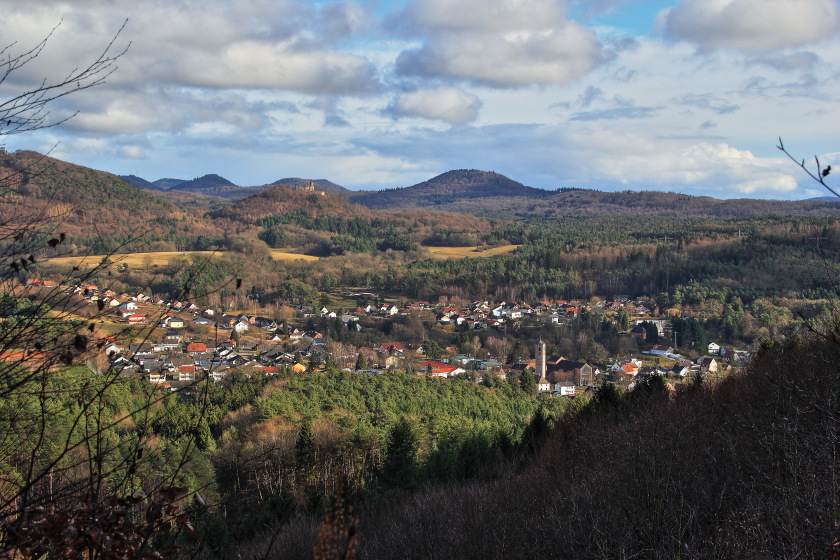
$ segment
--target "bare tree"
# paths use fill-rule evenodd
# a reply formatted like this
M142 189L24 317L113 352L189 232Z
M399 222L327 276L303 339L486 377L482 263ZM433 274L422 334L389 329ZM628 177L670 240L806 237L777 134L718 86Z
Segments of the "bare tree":
M151 476L143 471L152 406L164 397L149 387L120 410L109 408L108 397L129 382L117 368L101 368L97 374L84 367L86 363L110 361L106 353L109 343L97 330L97 318L104 310L104 301L87 297L98 289L89 283L98 275L105 276L112 264L113 253L89 268L73 267L56 283L44 283L31 278L41 259L55 254L69 241L61 227L73 209L56 210L49 201L31 205L18 191L35 178L45 178L51 171L46 156L21 167L4 149L0 152L0 196L0 556L20 558L68 557L115 558L139 557L149 546L151 538L174 527L189 527L188 519L177 504L189 491L178 483L194 441L185 442L182 455L173 457L168 476ZM76 114L49 121L50 106L59 99L102 84L116 69L116 61L127 51L114 49L125 23L92 62L0 100L0 136L20 134L60 125ZM38 60L58 26L33 48L15 53L15 43L0 49L0 85L9 84L15 73ZM156 552L160 558L173 550Z
M85 66L72 69L62 77L54 80L44 79L34 87L0 101L0 136L26 133L59 125L75 116L77 112L53 122L48 121L49 105L59 99L105 83L106 79L117 69L116 62L130 48L130 43L120 51L115 52L115 45L127 22L125 22L96 59ZM5 84L15 73L25 66L34 62L42 53L60 24L51 30L47 36L35 46L25 51L13 53L16 42L6 46L0 51L0 85Z

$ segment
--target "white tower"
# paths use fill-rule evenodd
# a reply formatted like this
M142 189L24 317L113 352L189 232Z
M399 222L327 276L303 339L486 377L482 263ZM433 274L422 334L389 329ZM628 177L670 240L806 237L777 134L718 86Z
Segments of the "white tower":
M535 368L535 372L539 379L544 378L546 373L546 346L542 340L539 340L536 346Z

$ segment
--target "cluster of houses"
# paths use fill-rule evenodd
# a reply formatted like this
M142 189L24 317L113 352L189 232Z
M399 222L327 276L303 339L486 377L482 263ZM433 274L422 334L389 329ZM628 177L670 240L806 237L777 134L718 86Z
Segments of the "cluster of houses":
M206 378L219 381L233 368L248 368L272 374L283 368L301 372L318 363L323 363L327 351L324 336L313 330L306 331L264 316L243 314L229 315L188 302L157 299L144 295L117 294L89 283L72 287L73 292L104 310L111 309L118 320L130 325L154 325L165 330L157 341L124 348L112 341L106 350L113 364L127 374L143 374L151 383L176 385ZM652 375L663 375L680 379L700 373L715 373L725 370L734 359L746 359L745 353L711 343L708 354L693 364L670 348L645 344L646 329L637 324L630 333L640 344L649 359L667 358L676 362L670 369L647 366L635 357L626 357L602 372L587 363L558 356L546 356L546 346L541 342L536 346L535 359L531 363L506 365L494 360L456 354L454 349L446 349L446 359L426 360L423 345L410 349L399 342L386 342L375 348L353 348L340 358L339 368L354 369L357 353L372 366L361 371L380 373L384 370L408 368L431 377L450 378L470 372L504 378L507 374L522 375L526 368L533 372L538 392L570 397L601 382L619 383L630 387L641 378ZM385 318L403 313L432 312L440 325L466 326L475 330L502 326L531 317L542 317L543 322L558 324L575 317L584 309L599 306L601 313L614 313L623 307L630 316L644 317L664 334L667 321L647 318L657 307L652 300L633 301L619 297L615 301L549 300L536 304L475 302L463 306L433 305L425 301L415 301L401 307L391 303L361 306L346 312L300 305L295 308L300 317L318 317L339 320L345 327L362 330L359 319L370 316ZM188 326L206 326L203 337L191 337L183 333ZM55 287L55 282L32 279L25 283L33 287ZM256 330L260 337L248 336Z

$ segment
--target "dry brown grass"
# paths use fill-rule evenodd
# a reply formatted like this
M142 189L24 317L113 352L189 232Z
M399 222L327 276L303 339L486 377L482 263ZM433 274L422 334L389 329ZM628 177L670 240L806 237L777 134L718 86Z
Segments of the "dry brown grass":
M96 255L61 257L50 258L45 260L46 264L62 267L84 267L91 268L99 265L105 257L115 264L125 264L134 269L142 269L148 266L164 266L169 264L173 258L181 257L196 256L204 258L219 258L227 252L221 251L168 251L166 252L150 252L109 255ZM302 260L307 261L314 261L320 258L315 256L293 253L283 249L272 249L271 254L274 259L280 261Z
M62 257L51 258L46 260L47 264L64 267L81 266L85 265L92 267L100 264L106 257L115 264L120 264L124 263L133 268L139 268L148 265L167 265L174 257L194 255L209 258L220 255L223 253L211 251L190 251L186 252L171 251L167 252L157 252L122 254L108 255L97 255Z
M319 260L319 257L308 255L293 253L283 249L271 249L271 253L272 257L276 260L285 261L300 260L309 261L315 261Z
M425 247L432 257L438 259L460 259L468 257L490 257L511 252L520 246L518 245L506 245L482 250L481 247L474 246L460 247Z

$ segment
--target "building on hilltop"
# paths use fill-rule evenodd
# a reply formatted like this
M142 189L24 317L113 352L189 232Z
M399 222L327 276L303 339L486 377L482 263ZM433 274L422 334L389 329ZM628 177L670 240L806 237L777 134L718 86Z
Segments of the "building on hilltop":
M293 190L300 192L313 193L322 195L325 195L325 191L321 191L317 190L314 181L310 180L308 184L297 184L293 185Z

